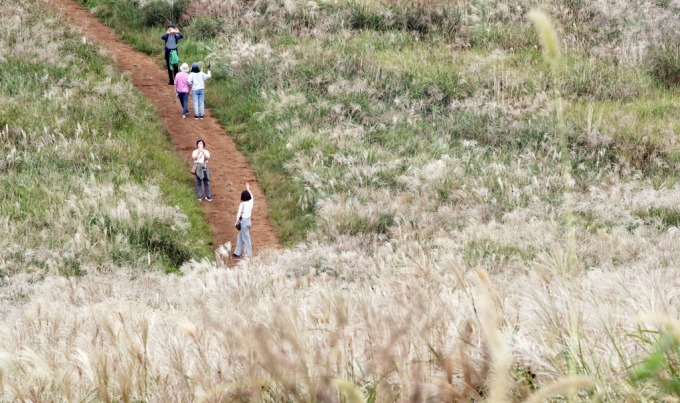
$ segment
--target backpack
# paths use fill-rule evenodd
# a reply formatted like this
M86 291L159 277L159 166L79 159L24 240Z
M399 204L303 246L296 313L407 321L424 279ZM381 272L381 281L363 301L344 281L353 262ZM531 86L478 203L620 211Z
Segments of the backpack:
M180 61L176 50L172 50L170 53L169 59L170 65L171 67L178 66Z

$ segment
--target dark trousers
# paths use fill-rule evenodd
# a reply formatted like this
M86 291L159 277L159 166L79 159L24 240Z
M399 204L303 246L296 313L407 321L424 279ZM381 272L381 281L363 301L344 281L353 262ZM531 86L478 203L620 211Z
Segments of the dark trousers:
M204 170L203 175L203 179L199 178L196 174L197 188L198 198L201 199L202 197L202 185L201 187L202 183L205 190L205 195L207 199L210 199L211 197L210 191L209 180L207 177L207 174Z
M169 79L169 83L173 83L174 85L174 76L176 76L178 72L178 66L176 65L171 68L169 59L170 57L170 52L173 50L178 50L176 49L171 49L165 48L165 59L167 67Z

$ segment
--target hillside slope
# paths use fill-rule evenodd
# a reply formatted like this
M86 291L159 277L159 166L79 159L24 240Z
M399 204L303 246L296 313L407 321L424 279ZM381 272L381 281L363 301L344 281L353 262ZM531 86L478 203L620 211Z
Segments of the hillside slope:
M209 88L215 115L226 125L258 174L285 239L297 247L263 254L226 271L222 261L185 264L182 276L150 273L131 279L127 270L74 278L51 276L37 283L17 276L2 285L0 340L2 380L8 399L25 395L40 401L81 400L340 402L348 380L367 402L421 401L521 401L550 382L577 372L597 382L595 390L573 396L572 401L656 401L676 398L678 288L678 201L676 133L680 109L674 85L673 43L659 46L660 31L673 38L676 10L673 2L543 2L557 24L565 57L561 81L575 184L577 250L582 270L567 270L559 139L555 135L553 83L525 14L531 3L465 2L454 8L438 3L331 3L264 0L255 2L198 1L168 14L166 3L120 1L88 5L136 47L157 54L158 19L181 10L190 14L181 55L191 60L210 59L221 77Z
M194 199L184 163L176 157L153 109L134 91L128 78L111 68L107 57L74 30L30 1L3 2L2 65L0 76L0 147L3 151L0 160L1 179L0 220L0 277L20 272L42 275L49 273L76 275L119 268L176 270L185 261L210 256L211 233Z
M211 183L212 202L202 202L216 247L229 242L235 245L238 232L233 226L240 201L240 194L245 188L245 182L249 182L254 198L258 200L258 205L253 214L254 227L252 229L253 247L256 251L279 246L276 229L268 215L267 204L254 173L231 139L213 118L208 109L205 119L199 122L181 118L181 106L175 98L175 88L167 85L167 72L157 67L152 59L140 52L136 52L127 45L116 38L110 29L91 17L87 11L74 1L55 2L51 4L54 10L74 24L86 37L95 42L111 56L117 66L123 73L129 76L132 83L154 106L176 150L189 167L192 163L191 156L198 139L202 139L208 144L211 154L210 169L214 179ZM189 108L193 107L192 100Z

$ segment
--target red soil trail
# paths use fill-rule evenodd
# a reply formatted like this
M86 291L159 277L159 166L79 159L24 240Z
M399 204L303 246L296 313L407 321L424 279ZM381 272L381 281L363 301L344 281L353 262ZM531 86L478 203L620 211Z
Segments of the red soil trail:
M196 139L203 138L206 142L206 147L211 153L210 165L212 174L211 187L213 202L201 201L207 212L207 218L214 230L214 238L215 246L231 241L234 247L238 233L234 226L240 198L240 192L245 188L244 183L249 180L255 201L255 207L253 213L251 234L254 252L270 247L280 247L275 225L267 214L266 199L253 171L232 140L207 110L204 120L194 120L191 105L189 109L190 115L185 119L181 119L181 107L179 103L174 104L174 86L168 85L167 71L163 69L150 57L134 50L128 45L119 40L113 31L99 21L74 0L50 0L45 3L81 30L86 37L106 49L122 72L129 72L134 86L149 100L154 104L174 144L176 150L187 162L187 175L190 175L191 152L195 149ZM159 50L164 44L159 37ZM210 91L209 80L206 91Z

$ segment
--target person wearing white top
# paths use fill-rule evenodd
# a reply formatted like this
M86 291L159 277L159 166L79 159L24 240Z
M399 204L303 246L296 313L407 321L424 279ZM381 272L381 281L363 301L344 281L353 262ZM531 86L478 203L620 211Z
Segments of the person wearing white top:
M197 148L192 153L192 158L196 167L195 176L196 176L197 184L198 201L202 201L202 183L205 190L206 200L210 202L212 201L209 183L211 176L210 170L208 168L208 161L210 158L210 152L205 148L205 142L203 139L199 139L196 144Z
M187 81L191 89L193 105L195 114L194 119L204 119L205 86L205 80L211 77L210 66L208 63L208 73L206 74L200 71L198 63L194 62Z
M237 220L235 225L241 224L237 241L237 245L233 255L235 257L248 257L252 255L252 246L250 236L251 218L253 207L253 197L249 187L249 183L246 181L246 189L241 194L241 202L237 214Z

